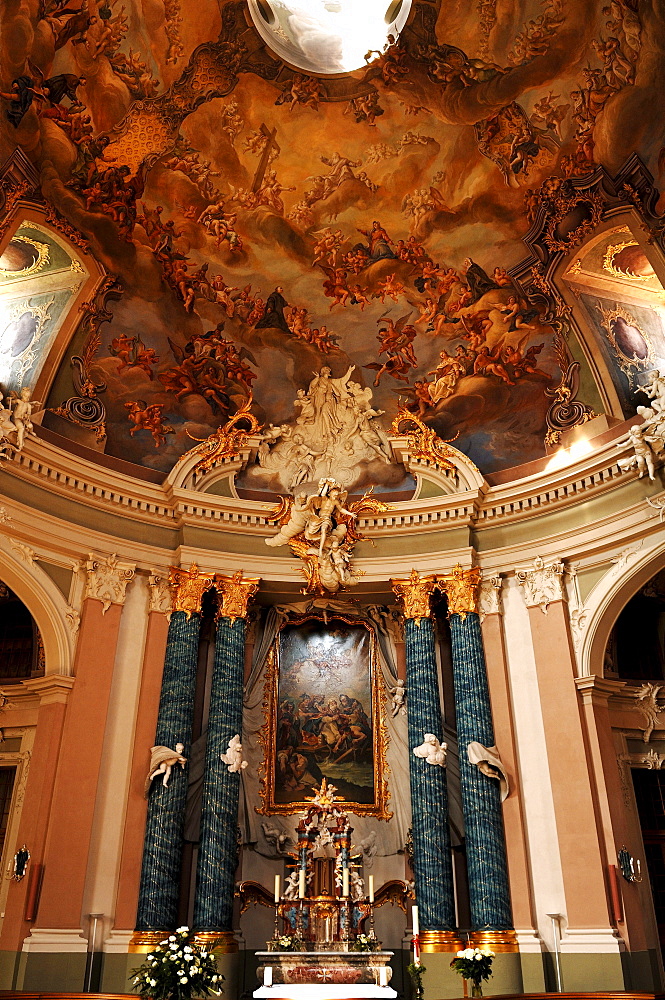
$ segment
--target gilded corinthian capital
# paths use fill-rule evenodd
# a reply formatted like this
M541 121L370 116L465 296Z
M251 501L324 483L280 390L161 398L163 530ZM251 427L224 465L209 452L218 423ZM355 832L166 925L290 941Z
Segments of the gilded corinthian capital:
M173 603L173 611L183 611L189 620L194 613L200 613L203 597L213 584L214 578L212 574L201 574L196 563L192 563L189 570L177 567L171 567L169 573L169 584L173 591L174 596Z
M437 587L437 580L435 576L422 576L413 568L410 575L407 579L391 579L391 585L394 592L402 604L404 617L408 619L413 619L419 624L421 618L429 618L431 614L431 608L430 599L433 592Z
M476 568L465 570L458 563L449 574L438 578L438 584L447 596L449 615L459 614L463 621L469 613L477 613L481 573L480 569Z
M233 625L236 619L246 619L249 603L259 588L260 578L249 578L243 579L243 570L239 570L231 577L220 575L215 576L215 587L219 595L220 605L217 617L228 617Z

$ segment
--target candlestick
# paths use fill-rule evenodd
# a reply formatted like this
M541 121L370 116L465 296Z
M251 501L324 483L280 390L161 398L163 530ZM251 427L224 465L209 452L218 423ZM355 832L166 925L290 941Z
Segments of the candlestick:
M368 879L368 888L369 902L374 904L374 876L369 874Z
M306 873L304 868L301 868L299 875L299 898L305 898L306 892Z
M279 903L281 895L281 878L278 873L274 878L274 902Z
M419 936L419 925L418 908L415 904L412 908L412 930L413 936Z
M348 868L343 868L342 875L342 897L349 897L349 872Z

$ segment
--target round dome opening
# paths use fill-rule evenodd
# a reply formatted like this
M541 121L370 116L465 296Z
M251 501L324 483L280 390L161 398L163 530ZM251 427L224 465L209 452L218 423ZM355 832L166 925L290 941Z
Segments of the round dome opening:
M389 45L389 35L396 39L406 23L413 0L392 0L386 8L386 0L323 0L248 0L250 14L260 35L273 52L291 66L309 73L329 75L351 72L364 66L366 62Z

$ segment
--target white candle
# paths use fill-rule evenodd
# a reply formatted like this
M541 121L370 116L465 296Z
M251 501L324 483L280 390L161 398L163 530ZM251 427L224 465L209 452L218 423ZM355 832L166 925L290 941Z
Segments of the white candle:
M418 908L415 904L412 908L412 932L414 936L419 936L419 927Z
M265 967L264 970L263 985L270 988L273 984L273 971L272 967Z
M274 878L274 902L279 903L281 895L281 878L278 873Z
M382 987L388 987L388 971L387 966L381 966L379 970L379 985Z
M374 876L369 874L368 879L368 888L369 902L374 904Z
M304 868L301 868L299 875L299 898L305 898L306 892L306 873Z
M349 872L348 868L343 868L342 875L342 897L349 897Z

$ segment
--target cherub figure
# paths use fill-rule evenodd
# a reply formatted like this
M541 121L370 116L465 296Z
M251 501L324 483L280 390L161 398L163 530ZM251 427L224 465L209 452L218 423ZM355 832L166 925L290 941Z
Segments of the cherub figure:
M175 750L162 745L151 747L151 755L149 773L146 779L144 791L147 797L153 779L161 774L163 787L167 789L172 769L178 762L183 770L188 759L183 756L184 745L178 741L175 745Z
M10 401L10 408L12 412L12 420L16 433L16 448L18 452L23 449L25 435L33 432L33 425L31 419L33 410L38 408L42 405L41 402L31 400L31 389L27 387L22 388L18 397Z
M229 740L227 752L220 754L220 759L227 765L229 773L237 773L244 769L248 766L248 762L243 759L243 750L240 736L236 734Z
M404 679L399 678L395 687L390 689L392 697L391 699L392 705L392 717L394 718L399 714L406 715L406 683Z
M413 749L413 754L418 757L424 759L429 765L446 766L446 758L447 746L446 742L440 743L434 734L425 733L423 744Z

